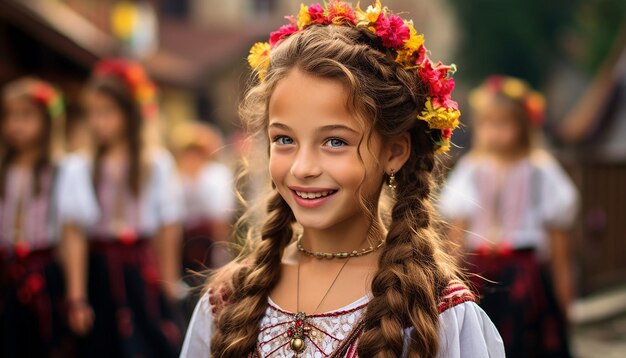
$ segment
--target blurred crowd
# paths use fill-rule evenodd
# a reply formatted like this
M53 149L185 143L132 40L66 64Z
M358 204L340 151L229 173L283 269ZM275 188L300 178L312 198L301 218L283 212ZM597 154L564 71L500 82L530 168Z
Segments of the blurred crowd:
M66 152L63 95L53 83L25 76L2 87L2 107L0 157L0 357L56 356L115 357L129 356L172 357L177 355L183 338L185 323L203 282L202 273L207 269L220 266L231 260L228 246L219 244L227 241L235 208L234 180L231 168L219 162L218 155L223 144L219 130L205 123L191 122L177 128L179 139L172 154L157 140L158 108L155 86L139 64L123 59L107 59L96 64L82 92L82 103L85 120L70 133L68 140L82 138L80 147L71 153Z

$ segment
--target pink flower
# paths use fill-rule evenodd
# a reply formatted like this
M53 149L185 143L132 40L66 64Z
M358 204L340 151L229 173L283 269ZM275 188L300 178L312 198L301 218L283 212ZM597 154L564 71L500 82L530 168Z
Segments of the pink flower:
M410 38L410 28L404 23L403 19L396 15L389 15L388 17L381 14L378 19L375 25L376 35L381 38L385 47L390 48L397 48L403 45L404 42Z
M328 5L328 18L329 22L338 25L345 24L349 24L356 25L356 17L353 10L348 4L341 0L332 0Z
M271 46L272 47L276 46L277 43L283 39L298 31L298 27L293 24L287 24L289 25L284 25L280 27L277 31L272 32L270 35L269 42Z
M447 66L440 63L433 65L431 61L426 58L418 70L418 74L424 83L428 88L428 95L432 98L433 106L458 109L458 104L450 98L455 85L454 79L449 77L448 73L452 68L451 66Z
M325 11L323 7L318 3L315 3L310 5L308 10L311 18L311 24L326 24L328 23L328 19L325 15Z

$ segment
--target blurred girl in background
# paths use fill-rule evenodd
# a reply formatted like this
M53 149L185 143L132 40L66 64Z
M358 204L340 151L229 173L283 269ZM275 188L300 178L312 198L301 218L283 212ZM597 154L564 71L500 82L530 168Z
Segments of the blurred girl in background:
M48 83L32 78L23 78L6 85L2 93L1 139L0 144L0 357L44 357L68 354L67 338L60 314L63 295L63 277L53 253L57 243L57 224L53 201L56 194L55 182L58 164L62 150L62 141L64 110L61 94Z
M149 147L143 136L148 121L155 116L156 107L155 88L140 65L125 60L109 59L97 64L86 87L84 103L88 124L93 134L93 152L89 155L76 155L69 159L60 176L60 214L63 225L62 240L70 306L69 323L76 333L89 334L84 345L84 355L90 357L172 357L177 355L182 336L175 304L179 294L178 283L180 275L180 222L182 215L181 191L172 157L160 147Z
M220 267L230 261L230 257L226 249L226 245L218 245L229 239L231 223L235 204L233 183L234 179L231 169L218 161L218 153L223 147L223 138L217 129L205 124L195 122L181 127L177 133L178 145L177 158L184 190L186 214L184 224L183 265L186 274L190 271L199 272L207 269ZM196 280L196 275L186 275L189 283L195 286L204 283L204 279Z
M566 230L571 226L576 213L577 193L571 181L553 157L536 147L536 134L543 120L544 108L543 98L524 82L518 79L493 75L471 94L471 103L474 110L474 137L473 150L459 161L442 191L440 205L441 213L451 221L451 239L457 242L465 255L468 270L481 276L487 280L476 277L475 283L482 294L481 304L498 328L505 342L507 357L569 357L565 326L568 307L572 299L571 256Z

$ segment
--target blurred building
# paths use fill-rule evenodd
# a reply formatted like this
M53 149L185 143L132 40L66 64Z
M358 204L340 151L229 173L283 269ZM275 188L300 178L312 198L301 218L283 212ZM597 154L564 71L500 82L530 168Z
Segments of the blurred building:
M612 53L608 56L603 65L582 95L578 97L570 112L559 124L556 131L562 147L561 157L567 165L581 192L582 202L582 212L577 227L577 261L579 265L579 281L581 293L587 294L626 284L626 241L624 237L626 230L626 24L624 24L622 33L615 42Z

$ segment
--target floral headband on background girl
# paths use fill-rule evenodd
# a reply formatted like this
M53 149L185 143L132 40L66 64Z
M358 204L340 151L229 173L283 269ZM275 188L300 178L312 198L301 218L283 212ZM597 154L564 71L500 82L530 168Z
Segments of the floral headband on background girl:
M427 87L427 102L417 118L428 123L434 142L434 149L436 153L449 151L452 132L459 124L460 113L457 102L452 100L451 96L455 83L452 76L457 68L453 65L448 66L441 63L434 64L428 57L423 34L418 34L410 20L405 20L389 11L388 7L383 7L380 0L362 10L359 3L354 11L349 4L341 0L332 0L324 6L317 3L307 6L302 3L297 17L287 16L290 24L284 25L270 35L269 41L256 43L251 49L248 59L249 64L256 72L260 81L264 81L267 72L271 64L271 51L284 39L313 25L324 26L341 26L365 28L380 38L383 46L395 55L395 61L405 69L414 72L417 78Z
M53 123L62 122L65 114L65 108L63 98L59 91L44 81L32 77L28 77L16 81L6 87L5 93L10 96L24 96L28 97L37 103L44 107L47 115L49 116Z
M502 95L516 102L521 104L530 122L533 127L539 127L543 124L545 117L545 102L544 98L540 93L533 90L527 82L517 78L498 75L492 75L485 80L481 86L473 90L470 94L469 100L470 104L473 108L481 108L491 99L497 95Z
M142 66L136 62L124 59L113 58L103 60L97 63L93 71L95 77L115 76L121 79L128 87L142 111L144 118L149 119L153 118L158 111L156 87L150 79Z

